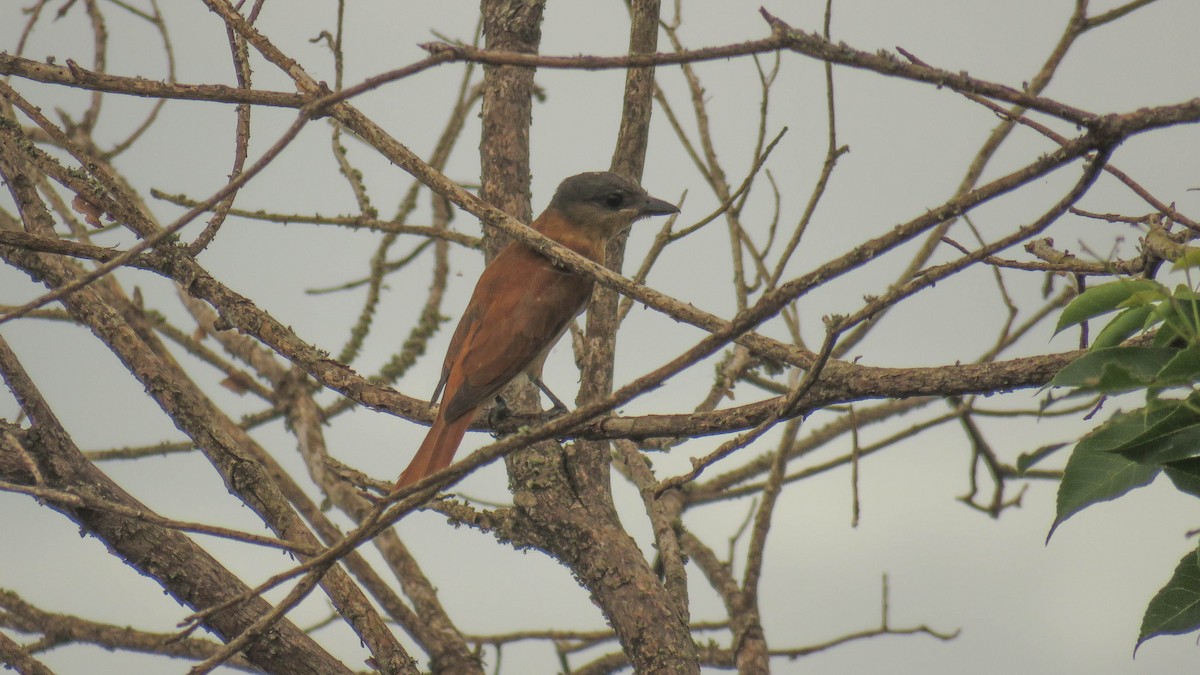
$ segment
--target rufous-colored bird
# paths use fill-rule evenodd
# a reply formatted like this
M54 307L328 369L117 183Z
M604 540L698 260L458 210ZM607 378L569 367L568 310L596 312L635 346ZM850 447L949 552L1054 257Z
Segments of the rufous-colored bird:
M437 415L422 444L393 489L401 489L449 465L477 411L523 371L557 404L561 405L541 382L541 371L547 355L572 322L586 308L592 293L594 280L571 272L515 240L502 249L484 270L452 338L433 399L443 394ZM598 264L604 264L606 246L612 237L642 217L678 213L676 205L649 196L639 185L610 172L591 172L569 177L560 184L548 207L531 225L534 230Z

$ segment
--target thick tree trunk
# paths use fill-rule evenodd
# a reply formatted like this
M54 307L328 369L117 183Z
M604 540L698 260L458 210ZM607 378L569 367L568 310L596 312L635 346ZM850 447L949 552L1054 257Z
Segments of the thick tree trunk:
M636 543L623 529L614 507L610 487L607 443L579 443L563 448L553 443L544 443L508 457L517 515L499 535L542 549L565 564L593 596L617 634L625 654L638 672L671 673L698 672L695 649L688 630L686 608L672 600ZM523 220L529 221L529 130L533 69L493 67L486 70L481 156L484 199ZM613 171L637 180L643 167L653 87L653 69L640 69L628 75L625 111L613 163ZM541 3L518 0L483 0L484 24L488 48L535 53L540 39ZM588 400L611 390L616 297L609 291L599 310L603 317L594 333L589 319L589 337L598 336L597 348L587 351L582 396ZM631 51L654 51L657 32L658 2L634 2L634 24ZM619 270L624 242L608 252ZM534 391L520 402L538 401Z

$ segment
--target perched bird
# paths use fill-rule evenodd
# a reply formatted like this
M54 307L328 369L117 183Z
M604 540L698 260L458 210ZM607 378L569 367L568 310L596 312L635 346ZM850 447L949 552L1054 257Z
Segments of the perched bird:
M558 404L541 382L541 370L548 352L590 302L594 280L573 273L515 240L502 249L484 270L452 338L433 399L443 394L437 416L413 459L401 475L394 489L402 488L450 465L467 428L478 410L523 371ZM648 195L639 185L610 172L591 172L569 177L560 184L546 210L531 225L534 230L589 259L603 265L606 246L612 237L642 217L678 213L678 207Z

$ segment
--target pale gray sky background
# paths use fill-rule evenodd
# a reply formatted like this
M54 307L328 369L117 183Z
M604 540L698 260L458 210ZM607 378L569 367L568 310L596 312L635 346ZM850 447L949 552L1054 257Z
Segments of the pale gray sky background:
M852 528L849 470L835 470L783 492L767 553L762 610L771 647L803 646L878 624L881 576L889 575L892 624L963 632L951 643L920 636L879 638L772 665L778 673L1161 673L1194 671L1200 656L1193 636L1154 638L1130 659L1145 605L1194 542L1184 535L1200 521L1196 501L1177 495L1164 479L1124 499L1084 511L1043 544L1054 513L1055 484L1033 484L1022 505L995 521L955 500L966 492L969 449L957 427L943 428L874 457L861 465L861 524ZM849 145L790 274L798 274L948 199L996 117L949 91L839 68L836 76L839 142ZM833 36L864 50L905 48L934 65L1015 86L1031 78L1055 44L1074 3L1067 1L837 0ZM537 552L518 553L429 512L401 522L399 531L436 583L449 611L465 631L603 627L603 618L565 570ZM360 293L311 297L304 291L362 276L378 238L375 234L231 219L201 260L211 271L316 345L336 352L360 306ZM22 496L0 493L0 584L44 608L166 632L188 613L63 518ZM1093 112L1126 112L1143 105L1175 103L1200 95L1200 2L1163 0L1088 36L1077 44L1044 95ZM85 450L182 438L114 358L79 329L25 319L0 328ZM936 287L892 314L853 354L872 366L934 365L971 360L991 345L1004 309L987 269ZM539 71L548 99L535 105L532 148L534 209L540 212L561 177L607 167L620 115L623 72ZM224 184L231 163L233 110L224 104L169 102L152 132L117 164L135 184L202 197ZM478 3L354 1L347 9L346 84L420 59L434 32L469 42L475 27ZM824 156L825 130L822 64L788 53L773 95L768 135L790 127L769 165L784 194L783 223L796 221ZM198 454L103 465L121 485L164 515L260 531L261 523L232 499ZM354 199L330 160L328 127L313 123L284 155L240 193L239 208L302 213L353 213ZM447 65L363 95L354 102L413 150L427 156L453 101L461 67ZM1112 158L1152 192L1195 218L1200 204L1200 130L1192 126L1158 132L1126 142ZM760 88L751 60L700 64L719 152L735 184L751 164ZM718 315L733 315L726 232L719 227L671 248L648 284ZM378 477L396 476L425 429L400 419L359 411L326 429L334 456ZM550 1L543 26L543 54L620 54L628 43L623 2ZM183 82L233 82L223 27L199 2L164 2ZM333 81L327 47L307 41L335 24L332 1L267 1L258 27L315 75ZM681 222L695 222L717 206L657 110L643 184L654 195L674 201L688 191ZM635 307L619 348L618 382L655 368L702 337L699 331ZM358 372L372 372L399 345L427 287L429 257L392 281ZM882 292L907 261L911 246L802 300L807 339L819 341L822 315L856 311L864 295ZM688 1L682 32L689 48L731 43L766 35L756 2ZM1042 212L1079 176L1073 167L976 212L976 225L999 233ZM179 673L187 663L69 646L42 656L61 673ZM109 72L158 78L165 72L153 35L104 2L114 37ZM985 427L1005 457L1076 436L1090 426L1072 420L988 420ZM25 56L90 63L91 43L79 10L34 32ZM411 179L359 142L346 140L382 215L391 214ZM706 363L625 407L629 413L689 410L712 376ZM203 538L202 543L249 581L261 580L291 563L281 554ZM743 520L750 503L698 508L686 523L718 550ZM1107 255L1118 227L1071 219L1051 231L1060 245L1078 251L1086 241ZM108 96L99 137L115 142L139 123L149 101ZM1142 214L1150 208L1106 176L1080 204L1091 211ZM461 182L478 181L478 118L471 116L446 173ZM1019 130L988 168L990 178L1029 161L1050 145ZM449 329L397 388L415 397L431 394ZM13 85L45 109L80 110L86 94L14 79ZM149 305L181 318L172 286L150 275L122 272L121 279L141 288ZM819 30L824 2L763 2L764 6L799 29ZM446 311L458 316L482 263L459 250ZM463 494L500 501L508 497L502 466L491 466L458 485ZM274 142L295 113L255 109L252 158ZM538 645L506 648L504 672L550 672L550 650ZM550 387L573 398L575 379L567 346L559 346L546 370ZM723 439L702 439L654 462L661 475L675 474ZM253 432L290 468L303 472L287 433L277 423ZM0 4L0 49L14 50L27 1ZM0 267L0 303L16 304L38 293L25 276ZM322 642L353 666L367 655L347 628L322 633ZM632 488L618 487L628 527L645 543L652 539ZM1077 337L1042 332L1012 355L1070 349ZM678 69L664 67L658 80L679 111L687 112L687 89ZM722 617L720 602L702 583L693 586L693 620ZM760 189L742 217L751 228L770 220L772 200ZM318 593L293 613L298 625L317 623L330 611ZM640 260L659 224L634 229L625 272ZM289 90L288 80L257 59L255 87ZM214 397L231 411L254 412L255 404L215 387ZM1010 287L1031 294L1042 277L1013 275ZM1031 391L1009 395L1004 404L1037 406L1038 394ZM7 393L0 395L0 415L13 420L18 408ZM453 226L477 234L477 221L459 213ZM151 205L165 221L179 210L162 202ZM738 404L762 396L743 384ZM472 435L459 456L487 441ZM1120 2L1091 2L1093 15ZM428 199L412 222L427 222ZM1128 252L1137 235L1128 229L1122 251Z

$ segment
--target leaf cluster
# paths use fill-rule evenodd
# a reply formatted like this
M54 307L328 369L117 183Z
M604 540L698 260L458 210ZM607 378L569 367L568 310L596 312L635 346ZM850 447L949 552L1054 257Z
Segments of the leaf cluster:
M1057 513L1050 534L1067 519L1090 505L1115 499L1150 483L1163 472L1181 492L1200 498L1200 354L1200 296L1192 286L1182 284L1173 289L1151 279L1122 279L1087 289L1062 311L1056 332L1102 317L1108 318L1085 354L1058 373L1050 385L1071 388L1070 396L1113 396L1142 391L1145 404L1136 410L1119 411L1076 444L1066 464L1057 499ZM1171 580L1153 597L1144 615L1137 645L1156 635L1186 633L1200 629L1200 550L1190 550L1180 561ZM1183 256L1175 267L1195 267L1199 261Z

